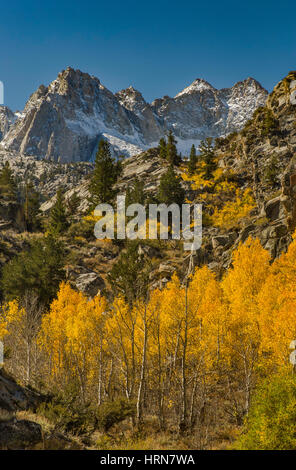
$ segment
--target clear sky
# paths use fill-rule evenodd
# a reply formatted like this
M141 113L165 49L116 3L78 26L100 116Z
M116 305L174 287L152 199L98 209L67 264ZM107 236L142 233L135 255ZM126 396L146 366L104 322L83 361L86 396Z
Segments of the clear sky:
M156 0L143 1L125 0L120 1L114 0L97 1L87 0L52 0L45 2L38 0L7 0L0 3L0 78L5 84L5 103L14 110L21 109L32 92L42 83L47 85L68 65L97 76L105 86L114 92L131 85L140 90L147 101L166 95L173 96L196 78L204 78L217 88L232 86L235 82L251 76L259 80L269 91L290 70L296 69L296 2L291 0L246 0L242 1Z

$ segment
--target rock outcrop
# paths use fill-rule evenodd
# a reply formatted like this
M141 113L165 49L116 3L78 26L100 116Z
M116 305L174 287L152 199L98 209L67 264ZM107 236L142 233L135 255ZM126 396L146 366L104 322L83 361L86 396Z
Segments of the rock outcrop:
M13 117L6 111L7 116L0 118L0 124L3 128L2 148L6 150L45 159L59 160L64 162L92 160L100 138L108 139L115 153L131 156L154 145L164 135L171 129L177 137L180 150L187 153L194 141L197 145L199 140L207 136L217 137L241 128L257 107L265 103L267 93L258 82L250 78L227 89L218 90L203 80L198 79L173 98L167 97L155 100L151 105L146 103L141 93L131 87L114 94L101 84L98 78L68 67L47 87L41 85L28 101L23 112L18 114L16 122L12 123Z
M2 370L0 368L0 410L5 410L10 412L14 412L30 408L34 408L42 402L42 397L38 394L29 389L22 387L15 382L13 378L12 378Z
M11 126L14 122L16 120L16 116L8 107L0 105L0 141L4 138Z

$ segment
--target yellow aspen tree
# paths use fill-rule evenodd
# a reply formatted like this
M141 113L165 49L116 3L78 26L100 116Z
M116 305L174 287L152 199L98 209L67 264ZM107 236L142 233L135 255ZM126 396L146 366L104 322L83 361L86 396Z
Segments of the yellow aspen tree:
M133 308L122 297L115 298L111 308L111 313L106 325L107 331L109 348L113 356L118 368L118 378L123 379L124 384L123 389L128 399L134 398L135 391L136 369L138 358L138 351L136 347L136 326L139 321L139 312L137 308Z
M264 333L265 347L273 361L274 365L282 366L288 364L289 352L289 345L292 340L296 339L296 232L293 236L293 241L289 246L287 253L282 253L280 257L275 261L271 267L271 274L266 280L265 285L259 296L259 308L263 314L264 324Z
M41 332L39 337L40 345L48 355L49 360L50 372L58 383L60 381L65 384L69 383L73 379L78 381L81 393L81 399L86 400L87 386L93 386L94 381L98 378L97 371L100 364L100 358L101 348L103 344L103 329L106 315L107 303L105 298L98 296L90 301L83 293L74 291L68 283L62 283L56 299L52 302L49 313L43 317Z
M250 238L243 244L241 243L233 254L233 266L226 275L222 283L224 295L224 306L227 310L227 332L226 341L228 352L229 369L239 377L241 374L241 386L244 402L242 414L247 413L249 408L251 390L253 386L255 371L260 359L259 355L261 340L261 336L258 305L257 300L258 295L270 271L270 256L267 250L263 249L259 240Z

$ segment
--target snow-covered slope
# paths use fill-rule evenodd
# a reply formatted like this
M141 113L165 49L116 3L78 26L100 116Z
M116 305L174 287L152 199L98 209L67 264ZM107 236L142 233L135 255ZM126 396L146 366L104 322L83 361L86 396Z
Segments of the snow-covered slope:
M104 87L98 79L80 71L67 68L47 87L41 85L28 101L23 112L17 116L15 123L11 122L5 128L4 137L0 144L2 149L47 159L66 161L85 161L93 159L99 140L103 137L109 140L115 153L129 156L154 145L171 129L179 142L179 148L183 153L187 153L191 145L208 136L216 137L241 128L257 107L265 103L267 93L255 79L248 79L235 85L230 89L217 90L204 80L198 79L173 98L167 97L155 100L152 104L146 103L141 93L131 87L114 94Z

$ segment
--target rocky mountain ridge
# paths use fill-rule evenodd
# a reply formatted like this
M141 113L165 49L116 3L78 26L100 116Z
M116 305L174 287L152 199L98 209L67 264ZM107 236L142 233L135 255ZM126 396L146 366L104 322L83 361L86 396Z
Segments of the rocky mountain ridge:
M101 84L99 79L86 73L68 67L47 87L41 85L36 92L32 94L22 113L15 115L5 107L0 114L0 127L2 134L1 149L44 159L67 162L74 161L87 161L93 158L99 140L103 137L109 141L115 153L127 156L134 155L154 145L170 130L176 135L180 151L187 154L193 142L198 145L199 140L208 136L217 137L241 128L257 107L265 104L267 93L256 80L249 78L227 89L217 90L205 81L198 79L173 98L167 97L155 100L150 104L146 102L140 92L131 87L114 94Z

